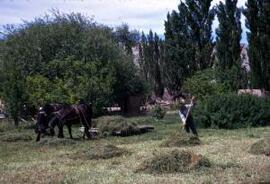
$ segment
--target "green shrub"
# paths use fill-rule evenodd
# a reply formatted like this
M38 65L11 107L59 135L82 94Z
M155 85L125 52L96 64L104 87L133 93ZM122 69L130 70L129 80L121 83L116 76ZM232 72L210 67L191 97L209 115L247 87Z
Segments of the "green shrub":
M157 105L153 108L152 112L152 116L155 118L161 120L159 119L163 119L166 113L166 110L159 105Z
M189 78L185 81L183 86L183 90L187 91L193 95L194 95L199 99L204 99L208 97L209 96L216 95L225 94L231 91L231 89L230 85L224 82L222 83L219 79L217 71L216 71L212 69L208 69L206 70L200 71L196 73L196 74Z
M218 128L229 129L249 127L264 126L270 123L270 98L261 98L253 96L247 95L241 95L239 96L235 94L229 94L227 95L217 95L211 96L202 101L198 102L197 106L195 106L193 114L196 122L200 125L205 128Z

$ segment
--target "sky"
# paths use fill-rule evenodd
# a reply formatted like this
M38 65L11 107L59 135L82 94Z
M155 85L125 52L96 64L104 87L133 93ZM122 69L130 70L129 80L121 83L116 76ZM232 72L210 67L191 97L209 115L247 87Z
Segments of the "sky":
M43 16L51 10L53 9L57 9L61 12L69 13L72 12L78 12L92 18L99 23L105 24L109 26L114 27L126 23L133 29L147 32L151 29L161 35L164 33L164 21L168 12L177 9L180 0L0 0L0 31L2 30L2 26L8 24L20 24L23 20L30 21L37 17ZM244 6L246 0L238 0L238 6ZM214 30L217 26L219 21L215 20L213 26ZM213 0L212 6L216 4L221 0ZM246 42L246 37L244 32L242 42ZM244 31L246 30L244 26L244 19L242 16L243 27Z

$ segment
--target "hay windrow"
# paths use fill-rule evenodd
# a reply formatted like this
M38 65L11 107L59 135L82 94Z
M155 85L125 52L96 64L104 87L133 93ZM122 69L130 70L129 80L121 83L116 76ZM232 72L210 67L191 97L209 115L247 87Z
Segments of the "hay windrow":
M51 138L44 138L40 140L37 144L39 146L64 146L73 145L77 144L77 142L71 139L67 139Z
M140 131L139 127L138 129L138 124L120 116L106 116L108 117L103 117L98 119L97 122L97 129L98 127L100 131L103 136L113 135L116 132L123 132L123 135L125 132L128 136L128 133L133 134L139 133Z
M83 158L92 160L107 159L113 158L116 157L121 157L121 156L130 154L130 152L125 149L121 148L118 147L110 144L106 145L100 145L94 146L90 148L79 153Z
M2 135L0 138L1 141L6 142L24 142L31 141L33 140L32 136L28 135L30 134L20 133L11 133L13 134L7 133L9 134Z
M174 150L167 153L162 153L154 156L152 159L148 160L141 164L137 171L143 171L147 173L157 174L170 173L179 173L177 172L184 173L188 172L191 170L199 169L203 167L210 167L211 165L209 160L201 155L193 154L195 153L188 151L184 151Z
M186 133L178 131L172 135L160 145L163 147L178 147L193 146L200 145L201 143L200 139L196 136L190 135Z
M266 138L259 141L253 144L250 148L249 153L257 155L261 155L261 154L263 155L270 156L270 137L268 138Z

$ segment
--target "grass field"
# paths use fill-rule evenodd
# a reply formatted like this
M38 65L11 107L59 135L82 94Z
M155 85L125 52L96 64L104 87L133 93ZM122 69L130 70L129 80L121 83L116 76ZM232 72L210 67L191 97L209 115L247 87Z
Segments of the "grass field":
M147 122L155 126L155 130L149 133L137 136L125 137L109 137L96 140L84 140L80 138L80 133L77 128L73 128L74 135L76 144L58 145L40 145L35 142L35 135L33 130L22 127L16 130L6 126L4 122L0 122L0 183L106 183L110 184L117 183L145 183L149 184L202 183L247 183L270 182L270 157L262 155L253 155L247 152L251 145L257 141L270 135L270 127L233 130L223 130L199 129L200 138L203 144L194 147L172 148L165 148L160 146L163 141L176 131L181 131L177 116L172 114L165 117L165 119L160 121L153 120L148 117L135 118L137 122ZM171 149L191 150L195 153L200 154L208 158L211 163L211 167L198 170L194 170L187 173L165 174L149 174L142 172L136 172L137 168L146 160L150 159L153 155L168 151ZM127 150L129 153L122 156L104 160L91 160L80 156L81 152L106 144L111 144ZM5 137L18 134L23 135L30 135L34 140L6 142ZM68 138L68 133L64 133Z

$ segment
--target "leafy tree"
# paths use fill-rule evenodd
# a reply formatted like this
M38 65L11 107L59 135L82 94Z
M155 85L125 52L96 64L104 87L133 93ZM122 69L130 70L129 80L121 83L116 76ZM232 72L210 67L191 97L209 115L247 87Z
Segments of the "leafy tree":
M270 52L269 54L270 46L270 2L266 0L248 0L246 4L246 9L244 10L244 14L246 17L246 27L251 31L246 34L248 35L249 47L248 54L251 67L251 80L253 88L263 88L270 91L270 62L269 64L270 56Z
M19 117L21 108L25 99L25 95L24 91L25 81L22 74L20 65L18 64L20 59L13 56L19 54L17 49L18 47L17 43L13 43L12 41L5 41L1 50L3 51L1 55L2 60L1 73L2 84L1 96L6 104L7 109L14 121L16 127L17 126L19 125ZM6 44L10 46L10 48L5 48ZM16 40L16 38L11 38L12 40Z
M226 72L235 72L235 75L229 76L229 79L224 78L224 80L230 80L234 77L232 81L235 84L231 84L233 88L238 89L239 85L240 77L240 56L241 48L240 44L241 38L241 20L240 22L241 14L241 10L237 6L237 0L225 0L225 5L222 1L217 7L217 15L219 22L219 26L217 30L216 29L217 37L216 48L220 73Z
M1 72L0 77L7 77L11 78L12 70L18 76L15 81L10 79L4 84L4 88L12 86L15 86L13 92L9 95L3 95L5 101L9 106L13 100L19 109L20 104L27 102L29 104L37 106L49 102L74 103L79 99L83 98L88 102L92 102L95 108L96 112L100 112L104 106L110 105L118 102L129 95L141 94L144 93L144 83L138 79L137 69L133 63L132 56L123 49L115 39L115 34L111 28L96 23L92 20L79 14L62 14L57 11L43 18L38 18L31 22L26 22L19 26L7 28L7 34L4 39L5 43L2 48L5 50L0 59L5 67L1 67ZM20 94L20 98L15 96L15 94ZM21 86L25 87L24 90Z

